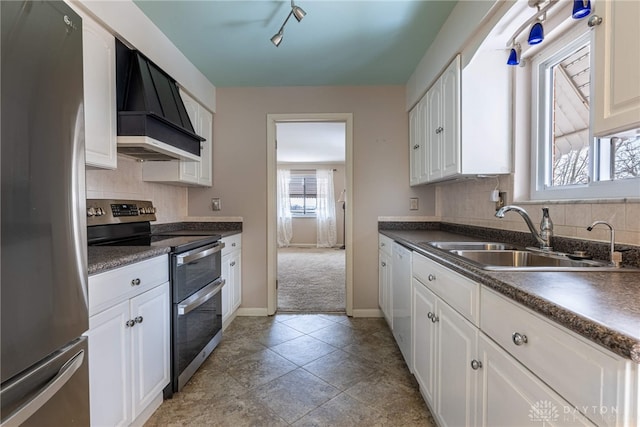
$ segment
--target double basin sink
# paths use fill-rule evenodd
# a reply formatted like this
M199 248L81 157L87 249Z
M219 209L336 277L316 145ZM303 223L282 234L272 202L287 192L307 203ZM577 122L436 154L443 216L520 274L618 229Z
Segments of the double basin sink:
M587 259L583 254L577 255L554 252L545 252L535 249L526 249L504 243L492 242L423 242L428 245L443 250L460 257L473 264L485 270L518 271L629 271L629 268L618 268L605 261Z

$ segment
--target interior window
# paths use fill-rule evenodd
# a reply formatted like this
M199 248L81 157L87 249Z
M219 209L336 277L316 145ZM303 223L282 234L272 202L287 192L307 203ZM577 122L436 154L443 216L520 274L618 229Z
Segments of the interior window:
M638 196L640 184L640 140L637 136L627 137L596 138L592 136L590 107L593 75L591 71L592 53L591 35L587 30L577 35L575 31L544 48L533 60L532 71L532 95L534 103L532 122L534 149L532 170L537 174L532 181L532 199L598 198Z

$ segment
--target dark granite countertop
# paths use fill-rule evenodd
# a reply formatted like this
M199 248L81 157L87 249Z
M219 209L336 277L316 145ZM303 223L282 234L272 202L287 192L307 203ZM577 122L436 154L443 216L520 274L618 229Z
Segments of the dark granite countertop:
M619 355L640 363L640 272L512 272L483 270L458 257L424 243L428 241L484 241L488 239L441 230L434 226L432 230L386 230L381 224L379 232L398 242L485 286L498 292Z
M169 253L170 248L156 244L152 247L146 246L88 246L88 274L92 275L137 262L160 255ZM158 233L172 231L210 231L225 237L243 232L242 231L242 222L182 222L176 223L152 225L152 233Z
M169 253L170 247L130 246L88 246L88 274L92 275L141 261L150 258Z

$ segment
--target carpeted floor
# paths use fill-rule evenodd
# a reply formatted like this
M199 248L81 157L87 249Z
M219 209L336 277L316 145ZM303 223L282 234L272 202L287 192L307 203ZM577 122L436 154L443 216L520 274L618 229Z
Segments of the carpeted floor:
M345 250L329 248L308 248L290 247L278 249L278 310L286 312L344 312L346 304L345 297Z

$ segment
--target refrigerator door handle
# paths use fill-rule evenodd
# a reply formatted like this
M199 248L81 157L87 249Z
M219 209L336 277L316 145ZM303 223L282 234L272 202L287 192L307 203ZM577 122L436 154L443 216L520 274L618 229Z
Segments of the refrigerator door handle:
M60 368L59 372L44 387L35 397L21 406L5 420L0 425L0 427L10 427L19 426L36 412L54 396L71 378L82 365L84 361L84 350L80 350Z

